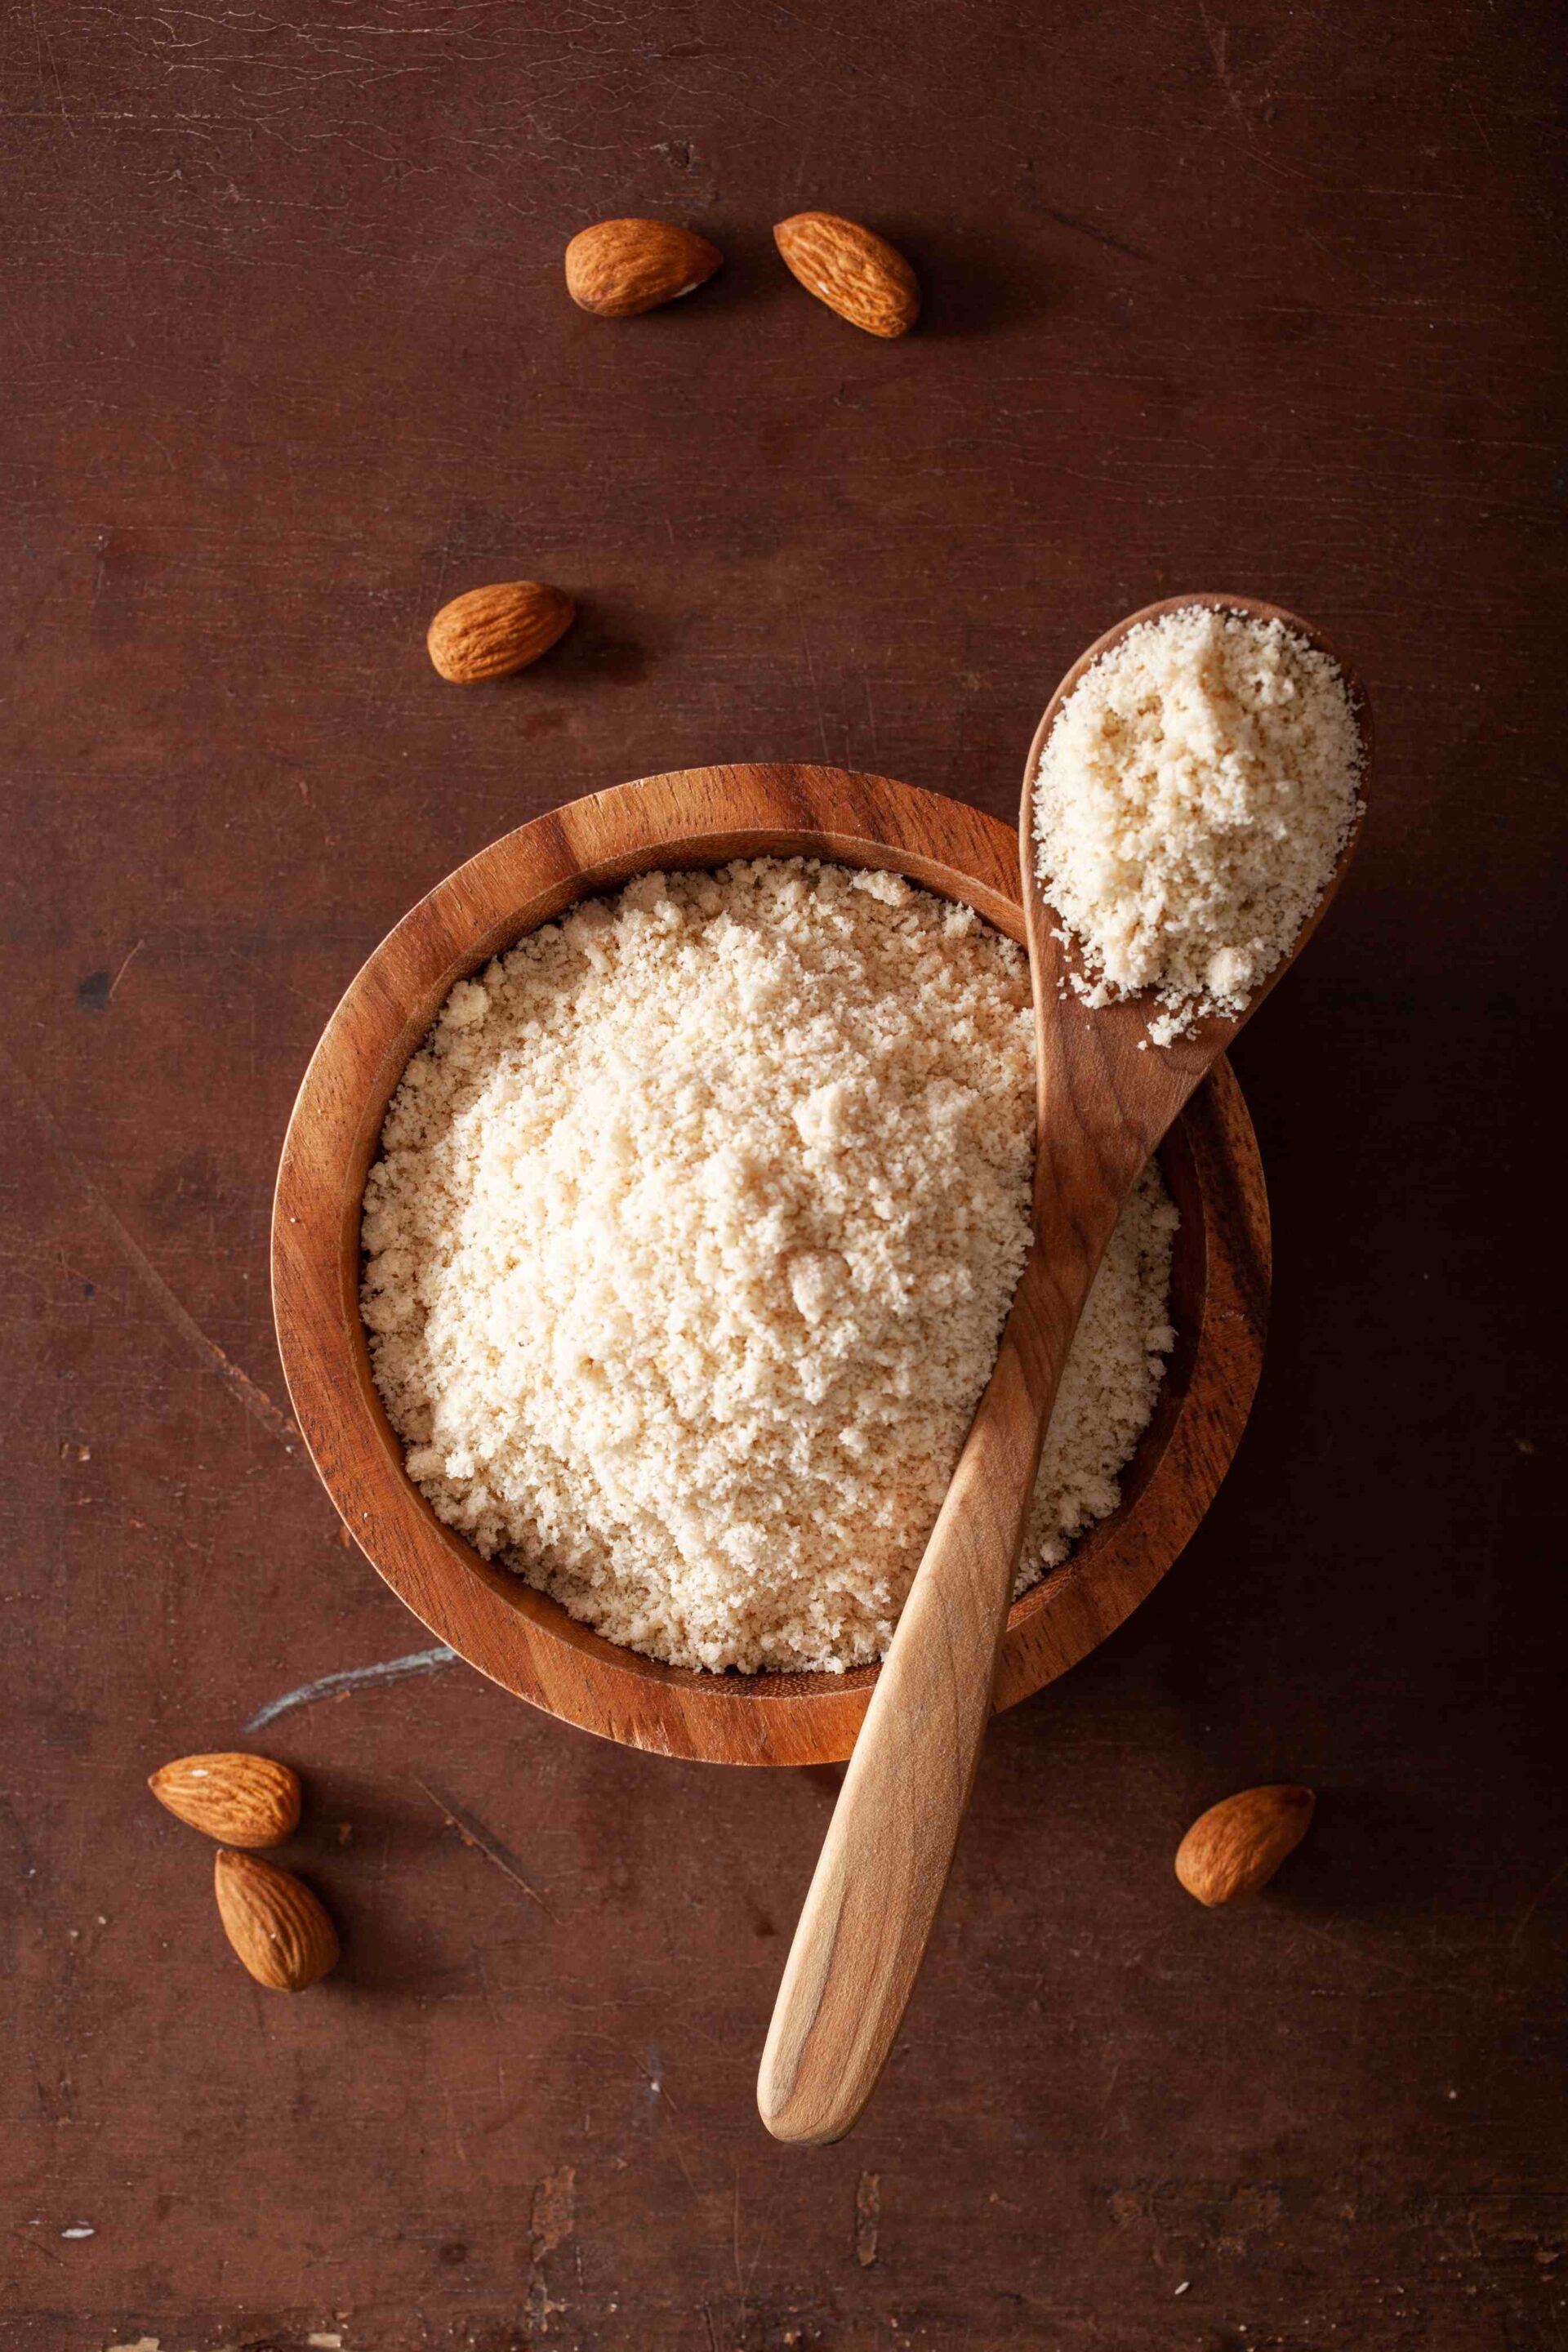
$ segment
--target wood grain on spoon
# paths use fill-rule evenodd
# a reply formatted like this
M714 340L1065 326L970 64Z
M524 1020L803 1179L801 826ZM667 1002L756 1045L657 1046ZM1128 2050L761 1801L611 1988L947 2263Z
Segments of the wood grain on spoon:
M1004 1330L998 1358L883 1664L795 1935L761 2064L758 2107L771 2133L786 2142L829 2143L850 2130L874 2088L908 2003L947 1879L991 1707L994 1680L1047 1424L1087 1294L1128 1192L1183 1105L1316 929L1347 870L1360 831L1354 823L1321 899L1290 951L1237 1017L1208 1016L1167 1047L1147 1045L1147 996L1088 1009L1069 984L1077 950L1062 940L1036 873L1032 799L1040 753L1060 708L1086 670L1136 625L1196 604L1283 625L1335 660L1362 733L1363 798L1370 780L1371 729L1365 695L1314 628L1289 612L1243 597L1194 593L1142 608L1090 646L1062 680L1041 719L1025 766L1019 849L1036 1015L1038 1103L1033 1244Z

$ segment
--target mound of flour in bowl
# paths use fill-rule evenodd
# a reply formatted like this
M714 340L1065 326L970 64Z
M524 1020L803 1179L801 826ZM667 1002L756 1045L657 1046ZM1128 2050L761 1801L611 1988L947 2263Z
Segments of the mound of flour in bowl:
M1024 954L975 915L889 875L812 862L764 860L710 872L650 876L543 929L453 992L393 1098L363 1202L363 1310L376 1381L414 1477L442 1518L611 1639L680 1666L837 1670L875 1659L887 1644L989 1370L1030 1237L1034 1037ZM1152 1170L1125 1210L1079 1330L1047 1445L1026 1549L1026 1584L1117 1501L1116 1477L1149 1419L1171 1336L1166 1304L1175 1213Z

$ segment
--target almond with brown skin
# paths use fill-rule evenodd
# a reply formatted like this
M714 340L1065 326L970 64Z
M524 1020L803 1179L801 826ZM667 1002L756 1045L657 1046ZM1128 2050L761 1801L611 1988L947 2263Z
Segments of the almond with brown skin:
M1312 1790L1291 1784L1275 1784L1241 1792L1210 1808L1188 1830L1175 1856L1175 1873L1185 1889L1206 1906L1225 1905L1264 1885L1306 1834L1316 1804Z
M301 1990L328 1972L340 1958L340 1942L331 1920L316 1895L292 1874L245 1852L222 1849L215 1860L215 1889L222 1923L231 1946L254 1979L268 1989L289 1991Z
M912 268L892 247L861 225L824 212L805 212L776 226L773 234L782 258L798 281L841 317L867 332L884 339L898 338L915 323L920 309L920 288Z
M471 683L499 677L525 667L545 654L569 628L575 616L575 603L561 590L534 581L489 585L469 591L444 605L429 625L426 646L437 671L450 683Z
M568 292L580 308L596 316L616 318L635 317L694 291L720 268L723 256L710 242L689 228L658 220L632 217L602 221L578 233L566 247L565 274Z
M159 1801L182 1822L231 1846L251 1848L277 1845L291 1835L300 1819L300 1781L290 1769L266 1757L241 1752L216 1752L188 1756L165 1765L147 1783Z

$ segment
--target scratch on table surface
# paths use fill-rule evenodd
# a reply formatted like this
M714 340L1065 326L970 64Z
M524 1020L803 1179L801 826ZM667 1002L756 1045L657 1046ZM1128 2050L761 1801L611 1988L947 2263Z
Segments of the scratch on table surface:
M124 958L114 974L108 990L108 1001L111 1002L132 963L146 944L145 937L139 937L135 943Z
M1025 163L1020 173L1018 184L1025 202L1040 215L1118 254L1147 263L1153 258L1146 250L1117 236L1081 215L1060 208L1047 202L1034 180L1032 164Z
M1108 249L1128 257L1146 262L1153 257L1144 249L1119 237L1091 222L1061 208L1042 202L1040 208L1045 216L1073 232L1091 239Z
M671 2114L679 2113L672 2101L668 2100L664 2083L665 2063L662 2051L658 2043L650 2043L647 2066L639 2065L638 2071L642 2074L647 2087L647 2095L650 2105L657 2105L663 2097Z
M783 2168L774 2166L772 2187L757 2226L755 2239L750 2260L742 2273L741 2255L741 2186L739 2164L734 2162L734 2187L732 2225L732 2244L736 2287L737 2316L736 2328L738 2338L746 2338L750 2292L766 2240L768 2225L776 2201Z
M824 765L832 764L822 698L813 657L809 634L803 608L796 598L795 610L813 704L817 720Z
M557 1925L560 1921L549 1904L523 1876L511 1857L476 1816L438 1793L421 1779L415 1783L429 1800L450 1829L454 1831L465 1846L480 1853L535 1903Z
M25 2223L12 2224L9 2234L24 2250L57 2265L64 2260L58 2247L28 2233L43 2226L37 2219Z
M560 2247L572 2233L574 2226L574 2167L564 2166L543 2176L535 2188L531 2214L533 2258L536 2262Z
M407 1654L366 1666L333 1672L300 1685L264 1706L243 1727L247 1733L254 1732L292 1709L349 1689L378 1685L416 1675L438 1671L457 1661L458 1653L444 1644L421 1652Z
M1520 1918L1510 1941L1510 1951L1517 1948L1531 1922L1542 1905L1552 1892L1568 1869L1568 1856L1564 1858L1530 1901Z
M1230 106L1235 111L1250 138L1252 126L1230 71L1227 61L1228 28L1223 25L1214 26L1203 0L1198 0L1198 8L1216 79Z
M168 1320L200 1354L238 1402L292 1454L299 1443L299 1431L259 1386L204 1332L135 1240L72 1148L49 1107L19 1066L6 1056L14 1079L82 1196Z
M1205 129L1212 130L1230 113L1234 113L1252 160L1279 178L1311 181L1312 175L1298 167L1283 163L1265 152L1259 142L1257 122L1228 59L1229 30L1225 25L1214 25L1205 0L1197 0L1197 8L1215 73L1225 101L1218 118ZM1247 68L1247 77L1256 81L1262 75L1275 76L1309 35L1307 27L1300 27L1281 38L1268 53ZM1272 120L1273 89L1264 89L1258 100L1267 120ZM1313 244L1321 243L1308 231L1303 231Z
M531 2212L531 2269L525 2305L531 2333L547 2334L551 2315L567 2307L550 2297L543 2273L544 2258L558 2250L571 2236L574 2227L574 2167L564 2166L544 2175L534 2189Z
M869 2267L877 2262L880 2210L879 2174L863 2170L858 2180L855 2196L854 2251L858 2263L862 2267Z

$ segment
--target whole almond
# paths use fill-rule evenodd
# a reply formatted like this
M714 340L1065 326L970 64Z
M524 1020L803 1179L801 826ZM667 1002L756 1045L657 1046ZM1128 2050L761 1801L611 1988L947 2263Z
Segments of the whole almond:
M1241 1792L1208 1809L1188 1830L1178 1849L1174 1866L1179 1880L1190 1894L1208 1906L1223 1906L1264 1885L1306 1834L1314 1809L1314 1792L1292 1784L1275 1784Z
M217 1752L188 1756L167 1764L149 1778L149 1788L163 1805L184 1822L233 1847L252 1848L279 1844L292 1833L300 1821L301 1795L299 1778L289 1768L263 1756L238 1752Z
M773 234L781 257L798 281L841 317L867 332L887 340L900 337L914 324L920 310L920 289L913 268L895 248L860 225L824 212L805 212L776 225Z
M215 1889L222 1923L231 1946L253 1979L268 1989L292 1991L301 1990L331 1970L340 1956L339 1939L331 1920L316 1895L292 1874L247 1853L223 1848L216 1857Z
M575 603L561 590L534 581L488 585L467 592L441 608L429 625L426 646L437 671L449 682L470 683L501 677L531 665L550 649L571 625L575 616Z
M580 308L600 317L635 317L694 291L720 268L723 256L710 241L690 229L658 220L632 217L602 221L576 234L566 247L565 274L568 292Z

